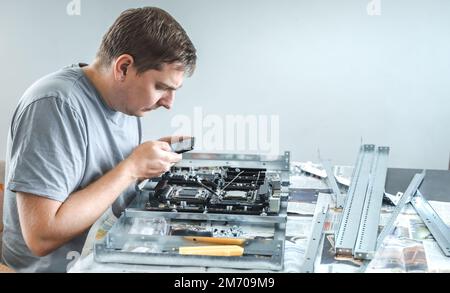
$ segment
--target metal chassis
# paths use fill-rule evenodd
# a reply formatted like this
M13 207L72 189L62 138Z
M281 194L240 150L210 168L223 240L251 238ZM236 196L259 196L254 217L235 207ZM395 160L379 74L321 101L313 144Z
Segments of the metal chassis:
M256 269L281 270L283 266L284 248L284 243L287 215L287 206L290 164L290 152L286 152L280 156L269 156L238 154L184 153L183 160L176 165L182 167L199 167L232 166L250 168L265 168L270 172L276 172L280 174L280 213L274 216L269 215L263 216L228 214L204 214L169 212L155 212L137 208L127 208L115 225L120 225L122 219L126 217L163 217L167 219L208 221L227 221L267 225L274 225L274 239L269 245L274 246L272 255L269 259L256 256L229 257L207 256L191 256L168 253L137 253L121 251L107 246L108 235L101 241L95 244L95 260L101 262L112 262L132 264L148 264L183 266L209 266L231 268ZM114 227L109 231L113 231Z

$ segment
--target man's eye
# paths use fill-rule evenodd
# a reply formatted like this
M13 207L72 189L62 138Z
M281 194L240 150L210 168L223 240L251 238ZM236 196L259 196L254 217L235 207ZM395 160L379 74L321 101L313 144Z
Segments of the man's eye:
M167 89L167 88L162 86L156 85L155 88L156 90L161 91L166 91Z

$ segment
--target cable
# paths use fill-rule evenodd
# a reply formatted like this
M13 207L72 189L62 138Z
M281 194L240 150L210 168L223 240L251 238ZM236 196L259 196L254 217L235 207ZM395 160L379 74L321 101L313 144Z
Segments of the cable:
M243 171L242 171L234 177L222 190L222 191L226 191L224 190L234 181L243 173L245 172Z

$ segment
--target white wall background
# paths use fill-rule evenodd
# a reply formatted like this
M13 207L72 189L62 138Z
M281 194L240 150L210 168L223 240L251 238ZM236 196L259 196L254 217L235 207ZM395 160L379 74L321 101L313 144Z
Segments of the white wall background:
M81 0L81 16L70 16L65 12L70 0L1 0L0 5L0 159L4 158L6 140L10 119L18 99L27 87L39 77L69 64L93 59L102 36L123 9L147 5L158 6L168 11L184 26L197 48L199 57L198 68L194 76L186 81L182 90L178 94L175 108L169 112L162 110L154 112L144 119L145 138L156 138L174 132L170 125L173 116L178 114L193 115L194 106L202 106L204 115L213 114L222 115L231 114L280 115L280 150L291 150L295 160L317 160L317 149L338 164L354 164L361 136L365 142L391 146L390 167L447 168L450 148L450 0L381 0L381 16L368 16L366 7L370 0L337 1L333 0L176 0L156 1L134 0Z

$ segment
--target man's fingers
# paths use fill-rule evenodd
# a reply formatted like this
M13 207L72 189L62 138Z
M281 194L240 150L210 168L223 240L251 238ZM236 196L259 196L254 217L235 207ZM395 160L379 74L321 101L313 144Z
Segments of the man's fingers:
M167 142L160 141L156 141L157 145L163 150L169 152L173 151L172 150L170 146Z
M163 141L168 143L171 144L185 140L191 138L191 136L167 136L169 137L164 137L159 139L159 141Z
M178 162L182 159L182 155L181 154L177 154L172 152L168 152L166 156L166 160L171 163L173 164Z

